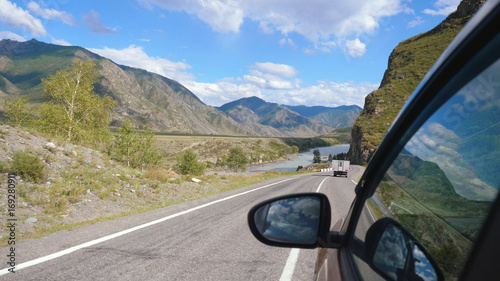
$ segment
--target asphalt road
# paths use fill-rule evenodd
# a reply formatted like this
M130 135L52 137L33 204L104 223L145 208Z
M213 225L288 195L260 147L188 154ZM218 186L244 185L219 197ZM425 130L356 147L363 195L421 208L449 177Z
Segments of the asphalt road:
M332 177L330 173L316 173L277 179L201 199L93 225L70 231L61 231L42 238L22 241L16 245L16 274L8 273L6 269L0 270L0 280L281 280L312 280L317 250L302 250L266 246L255 239L250 232L247 225L247 213L251 207L261 201L277 196L292 193L318 191L324 193L329 197L333 212L332 222L345 216L354 198L354 182L361 175L363 168L352 165L349 177ZM6 267L8 248L1 248L0 257L2 268Z

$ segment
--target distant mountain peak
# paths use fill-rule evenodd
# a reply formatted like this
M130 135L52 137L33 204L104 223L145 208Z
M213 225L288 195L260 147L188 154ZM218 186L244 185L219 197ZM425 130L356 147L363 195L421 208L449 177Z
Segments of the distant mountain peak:
M336 107L314 106L299 106L281 105L306 117L310 118L315 121L323 125L328 126L335 128L349 127L353 125L355 120L359 114L362 110L362 108L356 105L347 105Z
M247 97L236 100L232 102L227 103L219 107L216 107L220 110L225 112L232 109L237 106L243 106L252 110L256 110L260 107L265 106L271 103L269 103L262 99L258 97L254 96L250 97Z
M254 96L240 99L221 106L217 108L222 111L241 124L252 127L256 130L275 136L281 135L298 137L319 135L331 132L335 128L352 126L352 124L361 110L359 107L344 106L339 109L325 107L289 106L268 102L260 98ZM318 119L313 118L318 117Z

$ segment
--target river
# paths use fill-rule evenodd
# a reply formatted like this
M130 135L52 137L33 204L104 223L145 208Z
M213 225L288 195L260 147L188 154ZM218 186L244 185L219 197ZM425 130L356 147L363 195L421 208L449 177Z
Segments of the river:
M248 168L248 172L267 171L273 170L280 171L296 171L297 167L301 166L305 167L313 163L313 150L318 149L322 157L330 154L335 155L341 153L347 153L349 149L348 143L343 145L339 145L327 147L323 147L311 149L305 152L302 152L298 155L291 158L291 160L273 163L258 165Z

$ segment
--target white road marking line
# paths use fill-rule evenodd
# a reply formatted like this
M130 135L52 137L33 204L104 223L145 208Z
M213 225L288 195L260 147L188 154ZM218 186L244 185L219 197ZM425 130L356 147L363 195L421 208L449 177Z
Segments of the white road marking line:
M376 220L374 216L370 210L369 206L365 203L365 206L367 210L373 221L374 223ZM351 180L353 183L357 185L358 183L352 180Z
M291 251L286 263L285 267L280 278L280 281L287 281L291 280L294 272L295 268L299 255L300 250L295 248L294 247Z
M365 203L365 206L367 210L373 221L374 223L376 220L374 216L370 210L369 206Z
M262 189L287 181L292 179L287 179L281 181L270 184L247 191L211 202L178 213L147 223L128 229L94 240L57 252L46 256L42 257L23 263L16 265L15 269L16 271L54 259L71 253L86 247L92 246L99 243L107 241L143 228L157 224L171 219L180 216L187 214L192 212L209 206L215 204L240 196ZM10 273L8 270L9 268L4 269L0 270L0 276Z
M393 202L392 201L390 205L392 205L390 206L394 205L404 210L410 214L414 215L412 214L415 214L411 211Z
M326 180L327 179L330 177L326 177L320 184L317 190L316 189L316 193L318 193L322 185Z

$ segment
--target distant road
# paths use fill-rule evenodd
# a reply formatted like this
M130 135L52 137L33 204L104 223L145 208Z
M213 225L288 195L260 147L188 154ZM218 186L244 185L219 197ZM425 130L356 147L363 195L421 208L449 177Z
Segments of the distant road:
M320 192L327 194L331 202L334 222L346 214L354 197L354 182L361 174L364 168L352 165L349 178L339 177L331 177L331 173L318 173L275 179L236 190L144 213L96 224L71 231L61 231L42 238L22 241L16 248L17 265L15 275L4 270L0 270L0 280L279 280L288 280L307 280L312 279L317 250L295 250L267 246L257 241L251 234L247 225L247 213L252 206L266 199L290 193L307 192L316 192L321 183ZM0 261L5 258L8 248L0 248Z

